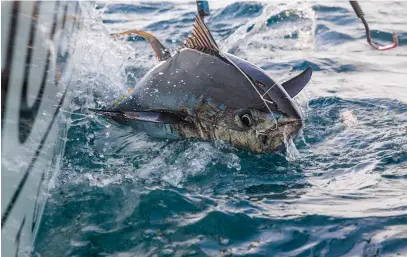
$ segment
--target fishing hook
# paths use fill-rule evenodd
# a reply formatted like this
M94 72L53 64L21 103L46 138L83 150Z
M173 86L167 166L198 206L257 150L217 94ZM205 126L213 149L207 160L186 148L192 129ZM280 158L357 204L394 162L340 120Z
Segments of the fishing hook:
M398 45L398 40L397 35L394 31L393 34L393 43L389 45L384 46L380 46L372 42L370 32L369 26L368 26L367 22L364 17L364 14L360 6L357 1L349 1L355 12L357 16L357 17L361 19L364 25L366 32L367 40L369 44L369 45L378 50L388 50L394 48L396 48Z

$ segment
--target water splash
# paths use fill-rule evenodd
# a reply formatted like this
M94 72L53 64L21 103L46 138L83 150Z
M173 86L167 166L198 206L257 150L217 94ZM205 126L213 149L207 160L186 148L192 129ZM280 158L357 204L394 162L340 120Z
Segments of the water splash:
M290 137L285 128L283 134L284 138L284 142L283 140L286 150L286 159L289 161L294 161L299 159L300 155L300 154L296 147L294 143L294 140L292 136L291 135Z
M239 27L234 33L221 43L221 50L235 54L251 62L255 62L261 67L266 61L284 59L285 63L289 60L283 54L282 49L286 50L288 48L295 53L296 51L300 56L306 51L313 48L314 32L313 28L315 25L315 14L310 5L305 2L300 4L292 2L285 4L267 4L260 15ZM258 56L262 56L262 60L259 61Z

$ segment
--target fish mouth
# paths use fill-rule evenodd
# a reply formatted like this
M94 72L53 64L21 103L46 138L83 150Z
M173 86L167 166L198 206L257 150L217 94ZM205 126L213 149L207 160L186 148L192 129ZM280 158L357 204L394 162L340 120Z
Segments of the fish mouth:
M295 138L298 134L304 123L303 119L291 118L290 119L283 121L279 124L280 127L283 135L285 139Z
M255 152L273 152L283 144L284 144L285 140L292 138L295 138L298 134L303 124L303 120L295 117L286 117L277 121L276 126L263 131L256 131L256 134L258 142Z
M276 126L268 129L264 131L259 131L255 132L258 134L272 135L276 133L277 131L277 133L286 127L291 127L298 128L302 127L303 123L304 123L303 119L294 117L284 117L284 118L276 120Z
M303 124L303 119L295 117L287 117L289 118L284 118L280 121L278 121L279 128L280 127L288 125L297 125L302 126Z

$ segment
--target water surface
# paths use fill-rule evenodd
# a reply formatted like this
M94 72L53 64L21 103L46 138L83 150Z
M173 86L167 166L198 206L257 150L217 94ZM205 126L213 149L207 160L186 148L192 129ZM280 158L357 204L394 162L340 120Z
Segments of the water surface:
M144 134L122 130L110 125L102 118L89 113L85 108L106 104L125 94L157 61L152 50L144 40L135 36L119 40L108 39L109 34L130 29L142 29L154 34L174 52L191 31L195 12L195 3L156 2L99 4L96 12L87 19L88 30L82 39L86 45L77 69L76 97L67 113L71 125L68 135L63 168L51 191L36 244L36 253L44 256L407 256L407 18L405 2L361 2L372 30L373 39L382 44L390 42L392 30L399 33L400 48L380 53L369 47L365 40L364 29L347 2L227 2L211 2L212 14L206 21L222 50L232 53L258 65L280 83L311 66L315 70L312 80L303 93L296 98L307 115L303 131L286 153L261 155L235 149L220 142L203 142L196 140L172 141L153 139Z

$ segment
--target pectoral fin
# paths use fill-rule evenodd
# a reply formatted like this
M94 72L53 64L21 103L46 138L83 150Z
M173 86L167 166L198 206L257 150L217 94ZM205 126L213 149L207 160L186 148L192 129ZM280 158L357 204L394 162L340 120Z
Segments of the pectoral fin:
M313 68L309 67L307 69L300 74L293 78L283 83L282 85L291 98L295 97L305 86L306 86L310 79L312 74L312 69Z
M118 122L132 120L155 123L168 124L172 124L189 123L187 120L187 116L183 113L164 111L159 110L155 111L142 111L132 112L114 111L110 110L92 109L87 109L99 114L101 114Z

